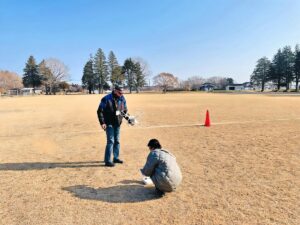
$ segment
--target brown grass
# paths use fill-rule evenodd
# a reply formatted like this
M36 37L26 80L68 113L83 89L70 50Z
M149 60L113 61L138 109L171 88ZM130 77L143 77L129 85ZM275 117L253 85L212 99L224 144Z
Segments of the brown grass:
M121 157L126 163L113 168L102 167L105 143L105 134L100 129L96 116L96 112L101 96L97 95L85 96L47 96L0 99L0 224L175 224L300 224L299 192L300 144L300 98L283 96L206 94L187 93L183 94L154 94L126 95L130 113L139 116L140 124L135 127L129 127L124 123L121 132ZM177 192L159 198L151 187L146 188L141 185L139 170L143 165L148 152L146 145L148 140L153 137L158 138L165 147L175 154L183 172L183 183ZM184 125L203 123L206 109L210 110L212 124L210 128ZM182 125L176 127L166 125Z

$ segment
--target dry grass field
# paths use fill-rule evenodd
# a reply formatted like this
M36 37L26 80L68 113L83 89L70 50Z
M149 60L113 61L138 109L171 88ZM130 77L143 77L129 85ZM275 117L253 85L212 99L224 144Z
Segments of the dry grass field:
M123 123L121 131L121 158L126 162L113 168L103 167L103 159L105 143L105 134L100 128L96 114L101 95L20 97L0 99L0 224L10 225L35 224L86 224L90 225L131 224L250 224L300 224L300 97L294 96L240 95L229 94L175 93L173 94L138 94L126 95L129 111L132 115L137 115L140 123L133 128ZM177 192L159 198L152 187L143 187L139 170L144 164L148 151L146 144L150 138L158 138L163 146L175 155L183 173L183 181ZM207 108L210 113L212 126L208 128L196 124L203 124Z

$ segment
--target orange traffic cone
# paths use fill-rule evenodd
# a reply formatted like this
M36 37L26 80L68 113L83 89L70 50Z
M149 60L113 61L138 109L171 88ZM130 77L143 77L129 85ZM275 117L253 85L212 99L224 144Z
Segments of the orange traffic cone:
M206 113L206 117L204 126L206 127L210 127L210 119L209 112L207 109Z

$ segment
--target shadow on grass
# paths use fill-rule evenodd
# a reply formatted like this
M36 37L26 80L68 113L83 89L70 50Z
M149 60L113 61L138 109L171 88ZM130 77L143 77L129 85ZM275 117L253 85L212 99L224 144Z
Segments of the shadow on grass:
M102 161L89 161L85 162L61 162L57 163L53 162L34 162L14 163L6 163L0 164L0 170L41 170L45 169L64 168L74 168L93 167L99 167L104 166L104 162Z
M119 185L110 187L102 188L95 188L89 187L85 185L79 185L67 187L61 189L72 193L76 197L82 199L94 200L112 203L130 203L147 201L161 198L161 196L156 192L154 187L145 187L141 185L137 185L133 184L134 185Z
M118 182L121 184L138 184L143 185L143 182L142 181L132 180L125 180Z

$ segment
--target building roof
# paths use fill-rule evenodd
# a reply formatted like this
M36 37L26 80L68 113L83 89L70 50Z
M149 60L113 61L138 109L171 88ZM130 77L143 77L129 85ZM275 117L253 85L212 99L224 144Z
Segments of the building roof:
M211 83L204 83L199 87L209 86L214 87L215 85Z
M246 86L243 84L228 84L230 85L226 85L229 86Z
M31 90L35 89L36 91L39 90L43 90L40 88L23 88L20 90Z

